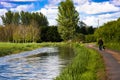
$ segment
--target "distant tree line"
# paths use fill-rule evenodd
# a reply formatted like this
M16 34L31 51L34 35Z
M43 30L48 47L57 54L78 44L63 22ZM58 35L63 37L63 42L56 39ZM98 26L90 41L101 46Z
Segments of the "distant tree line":
M5 15L1 16L4 26L0 27L0 41L9 42L22 42L20 43L29 42L53 42L66 41L70 40L75 41L79 41L88 42L95 41L95 39L93 35L95 30L96 29L91 26L87 26L84 22L80 21L79 20L79 13L76 11L74 6L72 0L66 0L61 2L59 7L57 8L59 9L58 16L57 20L58 24L57 26L48 26L49 24L47 18L43 15L45 14L39 13L41 12L31 13L22 11L20 12L14 12L8 11Z
M48 26L49 24L47 19L45 15L40 12L32 13L22 11L20 12L14 12L8 11L5 15L1 16L4 26L1 26L0 29L0 41L15 42L44 42L48 41L52 42L65 41L71 40L75 41L92 42L99 38L103 38L105 40L103 41L109 42L113 41L118 42L120 41L120 18L117 20L106 23L98 28L94 28L91 26L87 26L83 21L79 21L79 13L76 11L72 0L64 0L66 1L62 1L58 7L58 18L56 19L57 21L57 26Z
M57 26L48 26L48 21L46 17L41 13L35 13L23 12L23 11L19 13L18 12L14 12L8 11L8 12L4 14L6 15L1 16L4 26L0 26L0 41L5 42L14 42L18 43L18 42L22 43L31 42L44 42L48 41L55 42L62 41L62 40L57 30Z
M7 11L9 12L5 13L5 15L1 16L2 20L4 25L14 24L16 26L17 24L17 26L21 24L22 25L30 25L32 21L33 22L37 22L35 23L39 26L48 26L48 22L46 17L41 13L40 12L38 13L39 12L33 13L31 13L22 11L19 13L20 12L15 12Z

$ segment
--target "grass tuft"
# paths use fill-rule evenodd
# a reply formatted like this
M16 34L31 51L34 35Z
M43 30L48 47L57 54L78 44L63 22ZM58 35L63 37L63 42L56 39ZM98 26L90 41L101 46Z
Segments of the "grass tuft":
M63 70L59 76L54 79L57 80L100 80L104 78L105 78L105 70L103 62L101 57L99 53L98 55L98 52L94 50L86 48L82 45L80 44L72 44L74 51L75 49L76 55L71 64L70 64ZM101 73L101 76L97 74L99 73L97 72Z

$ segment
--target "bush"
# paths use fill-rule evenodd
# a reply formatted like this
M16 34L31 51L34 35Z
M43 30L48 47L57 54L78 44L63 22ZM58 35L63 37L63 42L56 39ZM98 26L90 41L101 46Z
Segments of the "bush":
M74 35L73 40L74 41L80 42L84 42L85 40L85 35L80 33L76 33L78 34Z
M86 35L85 38L85 42L96 42L96 37L93 35Z

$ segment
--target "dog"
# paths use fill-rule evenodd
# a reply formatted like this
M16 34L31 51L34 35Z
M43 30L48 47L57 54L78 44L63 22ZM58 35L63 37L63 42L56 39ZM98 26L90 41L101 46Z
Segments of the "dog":
M105 45L103 45L103 50L105 50Z

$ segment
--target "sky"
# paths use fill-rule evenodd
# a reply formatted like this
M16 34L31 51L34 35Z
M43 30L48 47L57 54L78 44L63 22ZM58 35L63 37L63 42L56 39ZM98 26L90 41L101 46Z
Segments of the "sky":
M73 0L75 8L78 12L79 13L80 21L82 21L88 25L88 26L92 26L95 27L100 26L109 21L116 20L119 18L120 18L120 0ZM8 10L10 10L14 12L26 11L31 12L40 12L44 14L47 18L49 22L49 25L57 25L56 18L57 20L58 9L59 3L65 0L0 0L0 16L4 15ZM0 17L0 24L2 24L2 21Z

